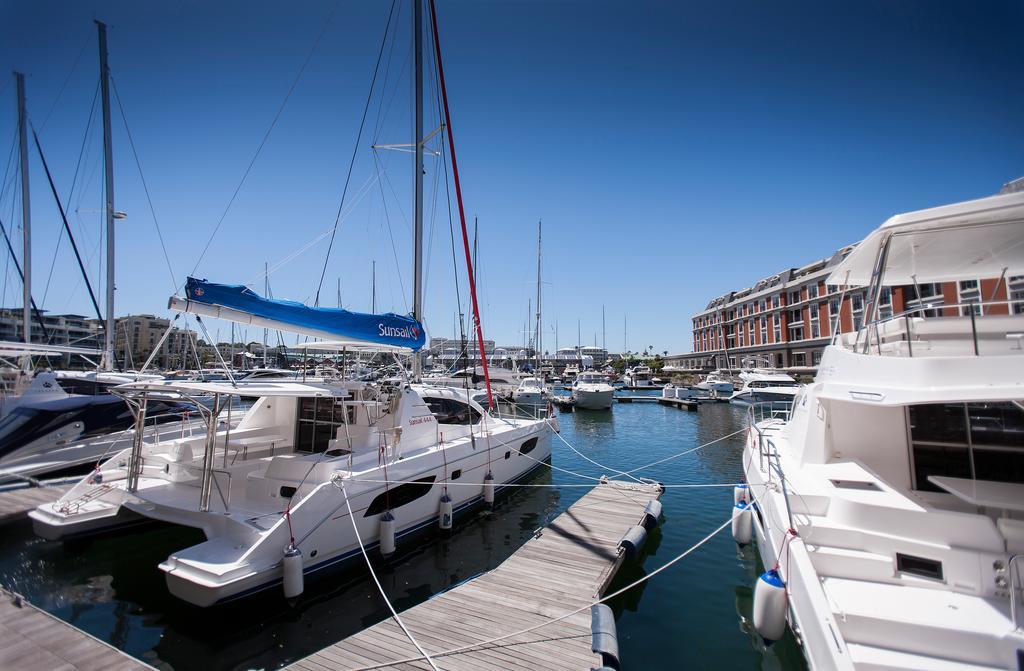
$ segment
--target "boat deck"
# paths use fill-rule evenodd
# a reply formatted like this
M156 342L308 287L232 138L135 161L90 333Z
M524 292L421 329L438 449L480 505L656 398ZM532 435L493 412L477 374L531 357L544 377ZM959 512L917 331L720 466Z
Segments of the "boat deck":
M475 644L541 624L582 607L582 611L562 620L499 642L434 658L439 667L450 670L511 669L563 669L575 671L602 666L601 656L592 650L590 604L606 590L625 555L618 545L625 532L642 520L646 503L661 495L660 486L610 482L598 485L528 541L498 567L399 614L402 620L430 656L458 647ZM289 671L325 671L330 669L372 667L377 668L430 669L426 661L399 662L420 655L392 617L290 665Z
M24 671L120 671L154 669L148 665L20 599L0 588L0 668Z
M70 489L70 486L47 486L43 487L27 487L0 493L0 524L8 523L26 517L28 513L39 505L57 500L61 496Z

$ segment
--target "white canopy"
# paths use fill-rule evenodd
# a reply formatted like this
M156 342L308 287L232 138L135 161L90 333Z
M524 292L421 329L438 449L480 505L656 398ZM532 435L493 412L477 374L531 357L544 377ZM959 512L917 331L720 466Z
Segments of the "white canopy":
M1024 271L1024 191L993 196L894 216L863 240L832 272L827 280L828 284L858 286L869 285L878 253L886 238L891 237L883 278L884 285L904 285L998 277L1005 271L1010 276Z
M121 385L115 389L119 392L132 395L142 392L147 392L157 395L171 395L176 394L189 395L212 394L239 395L255 397L283 396L296 397L343 397L348 395L348 390L342 386L323 383L306 383L290 381L280 381L262 380L254 382L239 381L235 387L229 382L202 382L167 380L163 381L137 382Z
M103 355L103 350L95 348L64 345L54 345L38 343L27 343L15 341L0 341L0 353L37 356L53 354Z

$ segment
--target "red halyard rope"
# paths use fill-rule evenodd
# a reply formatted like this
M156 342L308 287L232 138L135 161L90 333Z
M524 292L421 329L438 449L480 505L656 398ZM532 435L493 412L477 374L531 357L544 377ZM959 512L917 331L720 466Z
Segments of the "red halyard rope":
M455 147L440 48L435 1L429 0L437 69L443 104L447 134L458 206L474 319L474 324L480 351L488 400L488 408L493 409L494 405L478 304L473 267L456 156Z

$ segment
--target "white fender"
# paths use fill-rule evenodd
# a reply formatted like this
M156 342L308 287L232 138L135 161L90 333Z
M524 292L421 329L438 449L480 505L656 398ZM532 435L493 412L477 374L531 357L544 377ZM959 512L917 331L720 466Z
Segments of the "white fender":
M732 534L735 541L741 545L746 545L751 541L752 531L751 507L744 501L740 501L734 505L732 513Z
M395 519L390 510L383 513L380 519L379 542L379 546L381 554L386 557L394 553L395 549Z
M439 522L440 529L445 530L451 530L453 525L453 504L451 499L446 492L440 499Z
M774 641L781 639L786 629L786 619L788 607L788 599L784 582L775 569L764 573L759 577L754 591L753 614L753 622L756 630L765 640Z
M289 600L295 599L303 593L304 589L303 560L301 551L294 544L290 544L285 548L284 557L282 561L283 569L283 589L285 598Z
M493 506L495 498L495 492L494 479L492 474L488 472L484 479L483 488L483 495L485 503Z
M742 501L750 503L750 498L749 485L745 484L737 484L734 488L734 505Z

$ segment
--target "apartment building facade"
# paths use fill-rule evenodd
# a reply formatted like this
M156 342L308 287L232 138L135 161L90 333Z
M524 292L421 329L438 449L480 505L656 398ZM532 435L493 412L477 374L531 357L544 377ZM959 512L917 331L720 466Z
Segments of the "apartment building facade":
M719 368L737 369L745 365L764 366L786 369L796 373L813 373L834 333L847 333L857 330L864 322L868 300L865 287L843 287L825 282L831 271L855 246L850 244L829 257L799 268L789 269L760 281L751 287L731 292L710 301L704 310L692 316L692 353L667 356L665 365L669 370L705 372ZM1002 277L882 288L878 318L883 319L909 312L927 318L981 313L982 307L971 303L1005 301L984 308L986 314L1024 313L1024 276Z

